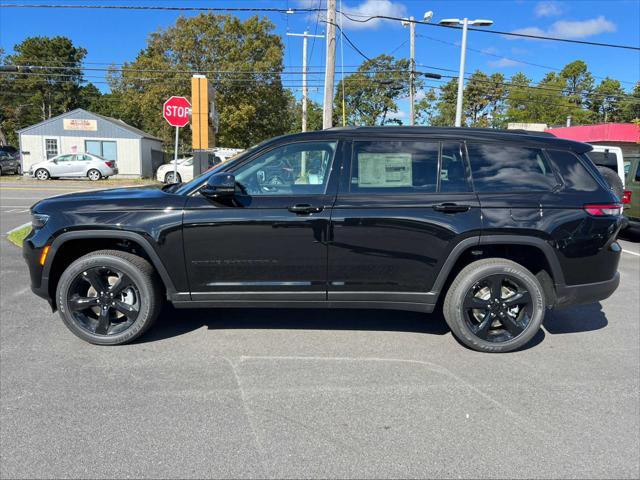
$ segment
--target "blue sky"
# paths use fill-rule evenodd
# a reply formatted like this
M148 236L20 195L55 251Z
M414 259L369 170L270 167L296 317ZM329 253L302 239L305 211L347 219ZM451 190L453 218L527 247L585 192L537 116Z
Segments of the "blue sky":
M608 43L640 46L640 0L576 0L572 1L502 0L494 1L470 0L343 0L343 10L362 15L413 16L420 19L428 9L434 12L433 21L450 17L488 18L494 21L493 30L512 31ZM86 62L105 63L120 63L132 60L143 46L149 33L172 24L180 13L151 11L21 9L0 8L0 46L9 54L14 45L30 35L65 35L88 50ZM595 77L610 76L625 82L623 86L629 90L640 78L640 52L636 51L554 42L510 38L470 31L468 40L467 73L479 68L487 73L502 72L508 77L521 70L536 81L550 71L576 59L584 59ZM373 21L362 24L345 21L344 28L351 39L369 58L384 53L400 57L409 55L408 32L399 22ZM418 25L416 29L416 63L441 68L433 71L450 74L458 68L460 32L434 27ZM264 7L297 8L324 4L324 0L230 0L208 1L174 0L136 0L127 2L115 0L69 0L60 2L40 0L36 3L191 6L220 7ZM325 27L315 14L274 14L269 14L285 44L285 66L292 71L300 71L302 39L286 36L286 32L302 32L306 29L323 33ZM338 41L336 77L340 78L342 55L346 71L352 70L364 59L345 42L342 51ZM310 43L309 65L319 72L324 66L324 41L320 39ZM310 76L310 85L322 85L322 73ZM316 100L321 99L321 87L312 87L309 95ZM299 75L286 76L285 83L299 84ZM406 116L406 102L401 102L398 118ZM538 64L549 68L536 67L522 62ZM105 84L96 83L103 90L108 88ZM421 70L429 71L429 67L419 66ZM88 78L100 83L102 78ZM251 14L237 13L241 18ZM99 71L87 75L102 75ZM17 3L31 3L26 0Z

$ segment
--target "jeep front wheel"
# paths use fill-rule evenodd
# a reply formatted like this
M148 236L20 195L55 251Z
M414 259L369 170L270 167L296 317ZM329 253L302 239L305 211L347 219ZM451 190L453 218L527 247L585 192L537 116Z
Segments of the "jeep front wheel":
M64 271L58 284L56 298L60 314L66 326L78 337L90 343L101 345L118 345L132 341L144 333L153 323L162 307L161 290L153 268L147 261L133 254L114 250L104 250L91 253L76 260Z
M445 318L454 335L465 345L474 350L488 352L507 352L517 349L529 342L539 330L545 313L545 299L542 287L536 277L528 270L521 265L507 259L493 258L474 262L463 269L456 277L446 295L443 309Z

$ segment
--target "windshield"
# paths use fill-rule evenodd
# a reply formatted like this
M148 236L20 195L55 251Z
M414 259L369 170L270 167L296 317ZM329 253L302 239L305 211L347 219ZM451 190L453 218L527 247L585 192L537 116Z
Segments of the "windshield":
M231 167L239 162L271 140L270 138L253 146L236 156L231 160L221 163L219 163L213 166L187 183L179 184L179 188L175 189L175 193L180 194L187 194L202 184L212 171L223 171Z

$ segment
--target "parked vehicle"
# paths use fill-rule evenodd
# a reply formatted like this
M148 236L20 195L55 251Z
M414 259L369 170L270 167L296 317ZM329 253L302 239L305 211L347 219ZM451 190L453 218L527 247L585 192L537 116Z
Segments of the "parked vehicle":
M526 345L539 329L547 309L603 300L612 294L620 282L617 270L621 249L615 238L623 222L620 204L586 154L591 146L546 135L478 129L407 127L364 127L335 129L278 137L257 146L185 184L74 193L44 200L32 206L33 230L24 243L24 256L29 267L33 291L59 310L64 322L73 333L92 344L119 345L137 338L152 325L166 297L176 308L211 307L309 307L380 308L430 312L440 307L454 335L468 347L485 352L506 352Z
M20 156L18 151L12 147L6 148L8 147L0 146L0 175L9 175L7 174L22 175L22 170L21 165Z
M184 181L189 181L193 179L193 157L188 157L186 158L178 159L178 166L177 177L174 179L174 162L164 164L159 167L156 172L156 179L161 182L168 183L180 183Z
M118 173L117 165L114 161L106 160L98 155L86 153L79 154L62 154L45 161L34 164L30 167L29 174L39 180L47 180L51 178L68 177L86 177L93 181L107 178Z
M623 196L624 214L628 221L628 226L640 231L640 159L635 158L625 164L626 174L626 189Z
M623 195L625 183L624 158L623 153L620 147L607 146L601 145L592 145L593 149L586 155L591 159L616 195L621 199Z

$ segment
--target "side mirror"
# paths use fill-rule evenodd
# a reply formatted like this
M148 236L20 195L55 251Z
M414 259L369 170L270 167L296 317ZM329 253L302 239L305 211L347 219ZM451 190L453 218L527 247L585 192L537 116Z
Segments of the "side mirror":
M236 183L234 174L220 172L211 176L206 184L201 188L200 193L208 198L219 200L233 197L235 193Z

